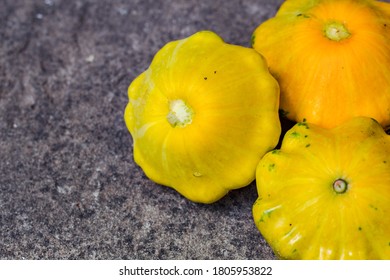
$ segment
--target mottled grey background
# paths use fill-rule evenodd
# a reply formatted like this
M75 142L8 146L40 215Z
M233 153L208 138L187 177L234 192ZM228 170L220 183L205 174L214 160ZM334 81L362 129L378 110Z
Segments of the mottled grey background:
M157 185L146 178L132 158L132 139L123 122L123 113L127 100L127 87L136 76L146 69L156 51L169 41L184 38L200 30L213 30L230 43L249 46L250 37L257 25L274 14L282 1L260 0L215 0L211 1L181 0L164 1L148 0L110 1L24 0L0 0L0 259L273 259L274 255L257 230L252 220L251 207L257 196L255 185L234 191L221 200L211 205L201 205L190 202L171 189Z

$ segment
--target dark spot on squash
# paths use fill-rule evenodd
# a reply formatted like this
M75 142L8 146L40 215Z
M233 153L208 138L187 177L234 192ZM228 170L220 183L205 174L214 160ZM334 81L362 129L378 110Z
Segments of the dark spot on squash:
M379 209L375 206L370 204L369 207L376 211Z
M362 231L362 227L359 226L358 229L360 231Z
M254 33L251 37L251 46L254 46L255 41L255 37Z
M310 16L300 13L296 15L298 16L296 17L310 18Z
M270 171L273 171L275 168L275 164L273 163L274 164L270 164L268 167L269 172Z
M388 164L387 163L386 159L385 161L383 161L384 164Z
M215 74L218 72L215 70L214 73Z
M305 147L307 148L311 146L310 142L309 145L308 143Z
M303 136L306 138L309 136L307 135Z
M309 129L309 125L307 124L305 119L304 118L303 122L301 122L297 123L297 126L302 126L306 128L307 129Z
M265 219L268 218L268 219L272 217L271 216L272 212L276 209L274 208L270 208L272 209L264 210L259 220L259 222L265 222Z
M367 131L367 136L372 137L376 135L376 131L371 129L370 129L368 130Z
M291 227L292 225L290 222L289 226Z
M207 77L204 77L204 80L207 80Z
M301 135L296 131L295 131L291 133L291 136L295 138L299 137Z

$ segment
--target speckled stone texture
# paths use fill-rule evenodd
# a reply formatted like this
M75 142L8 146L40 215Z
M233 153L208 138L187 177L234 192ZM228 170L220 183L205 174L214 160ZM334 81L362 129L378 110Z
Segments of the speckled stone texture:
M226 197L211 205L203 205L190 202L171 189L158 185L147 179L133 160L132 139L124 124L123 112L127 102L127 87L134 78L148 67L156 51L169 41L183 38L205 29L216 31L227 43L249 46L251 34L257 25L275 13L282 1L258 0L202 0L164 0L92 1L45 0L40 1L0 0L0 253L0 259L274 259L275 257L253 223L251 209L257 195L254 183L245 188L231 192Z

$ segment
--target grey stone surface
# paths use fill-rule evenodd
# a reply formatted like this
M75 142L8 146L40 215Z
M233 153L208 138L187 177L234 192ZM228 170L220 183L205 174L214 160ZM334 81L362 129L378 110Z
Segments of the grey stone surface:
M248 46L252 32L258 24L274 14L282 1L256 0L215 0L211 1L179 0L166 1L142 0L117 1L17 0L0 0L0 228L0 259L273 259L274 255L252 222L251 207L257 196L254 182L245 188L231 192L226 197L211 205L203 205L190 202L171 189L160 186L147 179L132 159L132 139L123 122L123 112L127 102L127 87L136 76L146 69L156 51L169 41L184 38L200 30L213 30L230 43Z

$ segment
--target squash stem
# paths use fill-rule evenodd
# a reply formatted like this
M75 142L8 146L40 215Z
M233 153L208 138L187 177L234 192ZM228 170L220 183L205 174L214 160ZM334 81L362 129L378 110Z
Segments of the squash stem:
M182 100L180 99L176 99L178 100L174 100L170 101L169 106L169 112L167 116L167 119L169 123L170 123L172 127L184 127L190 124L191 124L192 120L193 114L192 108Z
M333 185L333 189L337 194L341 194L346 192L348 189L348 183L343 179L338 179L334 181Z
M338 42L348 38L352 35L351 34L347 28L343 23L339 22L330 22L326 24L325 23L324 31L325 37L333 41L337 41Z

